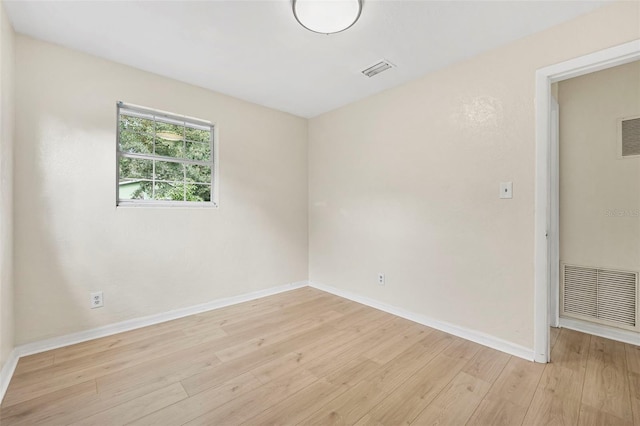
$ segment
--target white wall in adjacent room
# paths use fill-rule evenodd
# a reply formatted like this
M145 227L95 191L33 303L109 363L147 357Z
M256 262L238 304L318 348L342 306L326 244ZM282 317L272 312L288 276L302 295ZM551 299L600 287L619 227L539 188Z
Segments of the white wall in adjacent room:
M560 107L560 261L585 266L640 271L640 157L619 158L619 149L618 119L640 116L640 61L560 82L558 86L558 99Z

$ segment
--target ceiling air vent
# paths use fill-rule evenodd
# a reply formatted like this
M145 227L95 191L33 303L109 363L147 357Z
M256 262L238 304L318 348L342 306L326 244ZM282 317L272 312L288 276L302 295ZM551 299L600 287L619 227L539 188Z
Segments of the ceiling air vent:
M633 117L620 120L620 136L621 156L623 157L640 156L640 117Z
M564 264L562 269L561 308L561 316L581 319L602 324L635 331L640 331L638 302L638 273L599 268L584 267Z
M361 71L364 75L368 77L372 77L396 66L390 62L385 60L383 60Z

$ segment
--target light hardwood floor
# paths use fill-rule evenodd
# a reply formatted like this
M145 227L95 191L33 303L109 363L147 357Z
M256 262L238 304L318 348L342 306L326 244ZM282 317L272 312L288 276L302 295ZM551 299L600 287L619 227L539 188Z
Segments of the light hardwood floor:
M231 425L296 424L397 425L404 424L477 425L627 425L640 424L640 348L568 330L553 330L552 363L545 365L532 363L314 289L304 288L271 297L59 349L21 359L0 409L0 424L97 425Z

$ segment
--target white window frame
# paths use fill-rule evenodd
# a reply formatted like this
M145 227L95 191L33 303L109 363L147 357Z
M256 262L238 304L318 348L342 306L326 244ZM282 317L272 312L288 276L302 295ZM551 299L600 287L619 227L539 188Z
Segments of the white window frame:
M209 121L126 103L117 101L116 132L116 207L185 207L218 208L218 173L217 126ZM120 171L120 158L129 158L147 160L159 160L187 165L201 165L211 167L210 201L182 201L160 200L121 200L119 195ZM120 122L121 110L126 110L128 116L139 114L141 118L150 119L154 121L158 118L179 123L186 127L201 128L210 130L210 148L211 156L210 161L202 161L151 154L125 153L120 150ZM155 143L155 128L154 130L154 145ZM186 143L184 136L182 143Z

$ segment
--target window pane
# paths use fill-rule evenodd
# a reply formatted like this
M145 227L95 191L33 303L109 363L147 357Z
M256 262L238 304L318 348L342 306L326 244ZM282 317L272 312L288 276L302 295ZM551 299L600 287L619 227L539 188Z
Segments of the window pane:
M209 183L211 182L211 166L190 165L186 165L186 179L188 182Z
M156 138L155 150L155 154L165 156L177 158L184 158L184 145L182 141L171 141L165 140L161 138Z
M119 183L119 199L124 200L142 199L143 200L147 199L151 199L152 195L152 182L148 181L134 180L121 180Z
M118 133L118 160L119 168L118 191L120 200L140 200L210 202L212 189L213 155L211 144L212 132L210 127L197 120L190 122L182 117L168 113L155 112L152 110L119 104ZM191 162L201 162L205 165L186 164L182 161ZM176 161L164 161L160 157L168 157ZM130 157L147 157L151 159L131 158Z
M133 153L138 153L149 154L153 153L153 138L151 135L128 132L129 131L122 131L120 134L120 149L122 152Z
M156 161L155 174L157 180L176 181L184 181L184 165L179 163L166 162L160 161Z
M186 130L186 139L190 141L203 142L210 143L211 132L209 130L205 130L195 129L187 127Z
M152 120L129 116L121 114L120 117L119 126L121 131L129 131L147 133L153 134L154 130L154 123Z
M184 138L184 126L173 124L165 123L158 121L156 123L156 134L157 138L162 140L169 141L182 141Z
M211 201L211 185L195 184L187 184L187 201L207 202Z
M176 201L184 201L184 186L183 182L155 182L155 200Z
M153 173L153 164L152 160L148 160L128 158L120 158L119 173L120 180L127 180L152 179Z
M211 151L209 143L202 143L192 142L186 141L186 151L185 155L187 159L202 161L210 161L211 157Z

